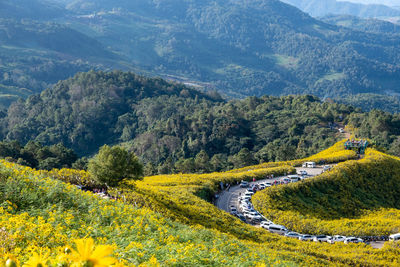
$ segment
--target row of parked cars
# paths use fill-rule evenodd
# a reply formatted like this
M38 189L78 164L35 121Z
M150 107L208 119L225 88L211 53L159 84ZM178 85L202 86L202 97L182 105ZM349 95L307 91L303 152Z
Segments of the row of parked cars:
M338 242L349 243L360 243L364 241L360 238L354 237L349 237L338 235L333 236L323 235L314 235L302 234L295 232L289 231L286 227L281 225L275 224L271 221L267 219L261 214L255 210L251 202L251 198L254 193L258 190L262 190L273 185L273 183L269 183L251 184L245 181L241 181L240 187L248 189L244 193L239 195L238 202L238 208L242 213L237 210L236 206L230 206L231 214L235 215L240 219L245 222L249 221L252 223L260 223L260 226L265 229L272 233L276 233L291 238L295 238L303 241L326 242L333 244ZM300 178L297 181L301 180L300 176L294 175L292 177Z

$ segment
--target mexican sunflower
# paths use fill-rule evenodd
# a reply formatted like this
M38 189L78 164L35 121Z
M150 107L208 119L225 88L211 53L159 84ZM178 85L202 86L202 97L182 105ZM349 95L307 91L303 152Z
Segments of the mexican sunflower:
M115 258L109 256L113 253L113 248L108 245L101 245L95 246L92 238L87 239L79 239L75 240L76 250L73 250L70 256L73 262L72 266L76 267L80 266L89 267L107 267L117 262Z

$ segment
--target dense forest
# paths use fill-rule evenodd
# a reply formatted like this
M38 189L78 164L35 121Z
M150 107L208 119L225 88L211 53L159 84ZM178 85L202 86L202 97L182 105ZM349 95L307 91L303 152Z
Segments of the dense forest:
M152 1L148 0L138 1L104 1L68 0L62 1L34 0L5 0L0 3L0 91L0 104L7 106L19 96L26 97L44 89L61 79L66 79L78 71L122 69L197 85L208 90L217 89L223 96L238 97L270 95L311 94L321 97L338 97L361 93L398 93L400 86L400 65L399 36L385 31L365 32L329 24L315 19L295 8L276 0L238 1L192 1L186 0Z
M395 17L400 16L400 10L392 7L387 6L383 4L369 4L353 3L352 1L334 0L283 0L281 1L295 6L307 13L315 17L320 17L333 14L340 15L350 15L359 17L363 18L390 17Z
M73 167L78 168L84 167L87 165L85 158L79 159L72 149L68 149L61 144L57 144L49 146L44 146L38 142L30 141L23 146L18 141L2 141L0 144L0 157L12 162L38 169L49 170L56 168L69 168Z
M328 15L320 19L327 23L350 28L355 30L374 33L381 34L379 33L391 34L395 34L400 35L400 25L392 23L387 21L376 19L363 19L355 16L345 15Z
M137 154L145 164L147 173L190 172L204 172L216 170L224 170L267 161L287 160L307 156L333 144L340 137L337 128L349 123L356 128L355 132L376 141L377 145L399 156L400 116L374 110L367 113L349 106L328 101L323 102L318 98L310 95L277 97L265 96L259 98L251 97L241 100L224 101L216 92L205 94L180 84L167 82L159 78L148 78L134 74L116 71L107 73L91 71L87 73L81 73L67 80L59 82L52 88L11 105L1 120L2 137L8 140L16 140L24 144L32 140L48 145L61 143L67 147L72 149L80 156L91 156L104 144L122 144Z

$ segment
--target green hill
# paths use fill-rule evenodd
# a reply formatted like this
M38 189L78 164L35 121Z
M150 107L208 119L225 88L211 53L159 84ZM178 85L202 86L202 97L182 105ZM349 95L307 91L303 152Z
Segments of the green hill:
M72 149L81 156L91 156L101 145L123 143L126 147L135 151L147 165L148 174L179 172L203 172L225 170L263 162L288 160L307 156L331 145L341 137L337 129L347 124L352 125L354 133L371 139L379 146L396 155L400 155L398 144L400 133L399 115L375 111L365 113L350 106L322 101L315 96L252 97L241 100L223 101L218 94L205 94L178 84L167 82L159 78L148 78L134 74L115 71L109 73L92 71L78 74L67 80L61 81L52 88L47 89L40 94L29 97L26 101L19 101L13 104L1 120L2 138L17 140L23 144L31 140L47 145L61 143Z
M368 4L354 3L350 1L324 0L283 0L283 2L290 4L297 7L307 13L315 17L321 17L332 14L337 15L350 15L364 18L391 17L396 17L400 16L400 12L398 9L382 4Z
M182 81L208 89L213 88L232 97L298 94L310 93L321 97L330 96L340 97L344 95L370 92L382 94L386 92L399 92L400 79L399 50L397 45L400 41L399 37L381 33L366 33L327 24L313 18L291 6L275 0L242 1L203 1L175 0L156 2L148 0L139 1L78 1L55 1L65 10L49 21L59 23L80 32L97 41L84 43L80 38L68 38L68 42L64 41L54 42L54 46L44 47L47 52L49 48L61 52L65 51L73 52L74 60L64 58L67 65L74 65L67 69L73 71L97 67L103 69L110 67L132 70L133 66L150 74L174 80ZM93 45L98 43L120 57L116 59L103 50L90 49ZM35 64L17 57L17 63L24 66L23 71ZM40 82L50 83L61 76L49 75L48 79L36 79ZM101 58L100 62L87 59L86 54ZM35 89L33 84L28 84L27 89ZM63 78L68 77L69 73L66 69ZM83 62L83 66L76 66L76 62ZM14 86L23 87L15 82ZM65 30L60 31L62 37ZM72 47L73 51L67 50Z

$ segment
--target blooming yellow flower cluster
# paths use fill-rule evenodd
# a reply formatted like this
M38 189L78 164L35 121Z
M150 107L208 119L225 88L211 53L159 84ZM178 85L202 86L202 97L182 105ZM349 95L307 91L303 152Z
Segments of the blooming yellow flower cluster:
M334 264L339 265L354 265L373 266L397 264L399 248L393 244L387 244L382 250L375 250L365 245L334 245L307 243L280 237L241 222L227 213L219 210L208 201L217 190L219 182L234 183L243 179L259 179L274 174L275 176L293 172L293 162L268 166L252 167L232 172L191 175L183 174L146 177L142 181L129 182L115 190L125 197L117 201L100 199L90 192L83 192L73 185L64 183L83 184L90 183L90 175L84 172L63 169L50 172L37 171L0 160L0 264L11 266L151 266L224 266L228 265L239 266L301 265L306 266ZM342 160L342 156L346 153L336 148L322 154L325 160ZM349 158L355 155L346 154Z

